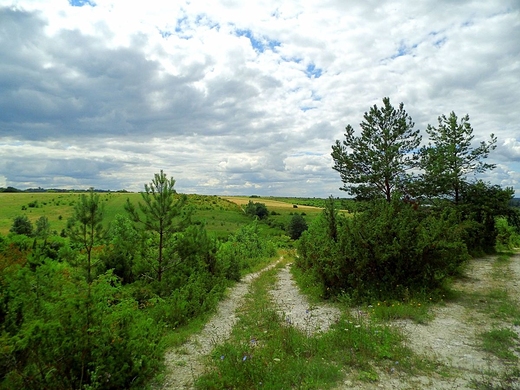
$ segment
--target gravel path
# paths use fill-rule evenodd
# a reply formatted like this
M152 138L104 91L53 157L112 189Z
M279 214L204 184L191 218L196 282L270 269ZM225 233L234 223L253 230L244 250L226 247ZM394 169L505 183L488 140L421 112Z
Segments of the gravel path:
M308 302L305 296L300 293L298 288L293 280L290 271L291 264L287 264L278 274L278 281L274 290L270 291L272 297L279 311L281 318L285 319L286 323L294 326L306 332L310 335L319 332L326 332L332 323L336 321L340 316L340 312L337 308L327 305L312 306Z
M236 312L237 308L244 302L244 298L248 291L252 281L264 272L276 266L281 259L276 262L256 273L249 274L242 279L235 287L231 289L228 297L219 304L217 312L205 326L201 332L192 336L185 344L167 353L165 359L165 363L167 367L166 378L161 389L170 389L174 390L183 389L193 389L194 379L203 373L204 366L201 362L201 357L208 355L215 346L224 342L229 338L234 325L237 321Z
M493 325L486 314L458 303L449 303L433 309L434 319L426 324L416 324L410 321L396 321L392 325L400 328L406 336L408 344L415 352L437 360L441 363L456 370L457 376L448 378L434 373L428 376L409 377L403 374L379 372L380 379L378 383L362 383L348 378L335 389L355 389L359 390L378 389L437 389L441 390L454 389L468 389L472 378L481 379L482 373L491 369L500 372L503 368L496 358L480 349L477 335L489 329ZM235 313L238 307L243 303L251 282L263 272L276 266L277 262L263 270L247 276L231 290L229 295L219 306L217 312L200 333L193 336L182 346L168 353L166 357L167 373L162 389L193 389L194 379L203 373L204 367L201 362L201 357L209 354L214 347L228 339L237 320ZM270 293L275 304L288 325L295 326L310 334L327 331L330 325L340 317L338 308L326 305L312 306L299 291L291 276L290 264L279 270L276 286ZM496 287L507 288L511 297L520 303L520 254L513 257L508 270L511 276L505 283L492 279L492 257L472 261L467 273L468 277L456 284L455 288L465 293L484 292ZM520 333L520 327L515 327L516 332Z
M493 324L488 315L480 312L473 307L468 307L455 303L449 303L444 306L433 308L434 319L426 324L416 324L411 321L397 321L392 324L399 327L405 335L408 341L408 346L417 353L435 359L441 363L456 370L456 376L448 378L435 374L428 376L419 376L413 377L396 374L391 375L385 372L379 372L380 381L376 384L365 384L347 380L336 390L347 389L368 390L373 388L406 390L419 389L431 389L446 390L450 389L469 390L475 387L470 387L472 379L480 380L484 378L483 373L491 371L502 372L505 368L495 356L482 350L479 345L478 334L490 330ZM466 273L468 276L455 284L454 288L464 293L483 293L497 287L507 289L511 297L520 303L520 255L514 255L508 270L511 276L507 281L493 280L492 275L494 258L485 258L473 260ZM520 388L520 384L516 384L511 390ZM516 326L515 331L520 334L520 327Z

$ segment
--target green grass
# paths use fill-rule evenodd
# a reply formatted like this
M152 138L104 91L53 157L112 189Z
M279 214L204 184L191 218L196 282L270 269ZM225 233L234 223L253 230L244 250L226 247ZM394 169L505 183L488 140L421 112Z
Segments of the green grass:
M500 329L494 329L490 331L482 333L480 337L482 341L482 347L484 350L493 354L501 359L513 362L519 361L518 358L512 351L520 352L519 335L511 329L502 328Z
M370 382L379 380L376 367L393 372L412 372L425 369L433 370L433 364L417 358L402 342L402 335L379 321L374 322L344 314L328 332L310 337L303 331L287 325L273 306L268 291L274 287L277 268L264 273L253 282L250 292L243 307L239 310L240 318L229 341L215 349L207 360L208 372L197 380L196 387L200 389L281 389L285 388L314 389L324 389L336 387L339 381L344 380L345 370L355 372L355 379Z
M518 383L520 383L520 367L512 367L503 372L487 372L480 378L474 378L471 382L472 388L479 390L509 390L518 389Z
M498 287L481 294L473 294L472 297L482 311L488 314L490 318L499 322L492 329L480 334L481 348L501 359L512 366L503 372L497 373L489 373L481 378L472 380L473 388L480 390L502 390L519 388L512 385L520 383L520 369L518 365L518 353L520 353L520 338L517 333L510 328L498 324L510 324L514 326L520 326L520 309L516 301L511 298L509 293L505 288ZM503 252L498 255L493 264L491 276L499 284L505 281L511 280L512 274L509 267L514 252Z
M432 316L429 311L430 305L429 303L422 301L411 300L407 302L393 301L376 302L374 305L370 305L367 309L372 318L384 321L389 321L401 319L409 319L419 324L424 324L431 320Z
M80 193L0 193L0 234L7 235L15 217L26 215L33 224L42 216L47 216L52 231L59 233L66 228L67 221L74 213L74 204L81 195ZM192 217L194 222L203 223L210 234L219 239L225 239L243 226L251 223L252 219L243 212L239 204L222 197L190 194L186 205L194 209ZM295 209L288 203L271 201L267 206L270 213L269 218L258 225L261 236L274 239L282 246L291 246L292 244L286 234L285 229L294 213L304 213L308 224L321 213L321 209L310 207ZM106 226L119 214L127 215L124 208L127 198L135 205L142 200L140 193L129 193L101 192L100 198L105 208L105 217L104 222ZM230 199L238 199L245 200L240 197L230 197ZM252 201L262 201L261 197ZM32 207L28 205L35 205L38 207Z
M15 217L26 214L33 225L39 217L46 216L49 220L51 230L58 232L66 228L67 220L73 215L74 204L81 194L77 193L0 193L0 234L7 235ZM193 221L206 224L207 230L219 238L225 238L246 224L251 223L251 219L245 215L236 204L216 196L188 195L188 205L194 208ZM108 225L119 214L125 214L124 205L128 199L136 205L142 199L140 193L100 193L100 198L105 208L105 224ZM29 207L30 204L36 204L38 207Z

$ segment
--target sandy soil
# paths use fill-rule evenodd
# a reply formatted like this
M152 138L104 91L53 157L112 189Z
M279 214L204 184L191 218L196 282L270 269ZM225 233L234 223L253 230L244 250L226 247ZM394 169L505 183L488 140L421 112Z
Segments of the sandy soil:
M337 308L326 305L310 305L305 296L301 294L292 278L290 271L290 263L278 272L278 281L274 290L270 291L272 297L274 302L278 308L281 318L285 319L286 323L294 326L306 332L310 335L319 332L326 332L332 323L336 321L340 316L340 312Z

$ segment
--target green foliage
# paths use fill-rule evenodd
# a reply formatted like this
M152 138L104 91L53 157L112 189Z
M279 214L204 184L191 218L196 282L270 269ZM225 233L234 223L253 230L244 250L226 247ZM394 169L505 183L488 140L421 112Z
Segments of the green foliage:
M172 234L177 231L181 230L181 224L177 219L181 214L183 207L186 202L186 196L177 197L174 187L176 181L172 178L168 179L165 173L161 170L159 174L155 174L154 178L150 184L145 184L145 192L141 192L143 203L138 203L140 214L128 199L125 208L135 223L141 224L149 232L158 236L156 260L151 261L151 267L156 274L156 278L160 282L163 274L171 265L168 260L164 258L163 254L166 244L170 239Z
M516 214L515 210L511 208L509 204L515 191L511 188L502 189L499 185L490 185L480 181L470 184L466 184L462 186L460 197L459 207L462 219L471 229L471 234L467 236L467 246L475 251L482 251L485 253L492 253L495 251L496 239L498 235L495 222L497 217L510 217Z
M349 124L346 128L345 139L341 143L338 139L332 147L333 169L339 172L344 185L341 189L361 199L370 199L384 197L389 203L392 195L403 183L407 171L417 165L417 156L412 154L420 144L421 138L419 130L413 131L414 124L404 109L402 102L396 110L391 104L389 98L383 98L383 107L379 108L375 105L364 116L364 121L360 123L362 131L360 136L355 136L353 127Z
M496 148L497 139L492 133L488 142L482 141L476 149L470 145L474 137L473 130L469 121L469 115L462 117L459 122L455 113L451 112L448 118L444 114L438 118L439 126L436 128L428 124L426 131L430 138L429 144L421 149L421 166L424 170L422 177L424 195L431 196L444 196L452 199L455 204L459 203L463 185L467 183L467 175L484 172L495 167L495 164L485 164L482 160L488 157L489 153Z
M253 217L257 217L260 219L266 219L269 214L269 212L265 204L263 203L258 202L254 202L250 200L246 206L244 210L246 214Z
M21 235L32 236L33 231L33 227L32 224L26 215L22 215L14 218L12 226L10 230L11 233L17 234Z
M107 244L100 256L99 272L103 273L111 269L114 275L118 276L123 284L133 283L139 276L136 265L141 258L142 248L143 242L139 233L132 224L132 221L123 215L119 214L109 228L107 234Z
M163 352L159 345L160 335L157 324L144 316L137 308L137 303L125 294L115 277L110 274L102 275L92 283L90 297L87 292L86 281L78 277L73 269L63 263L48 261L32 271L25 267L5 275L7 279L5 301L8 311L0 329L0 355L1 389L40 389L44 388L63 389L75 388L104 389L139 388L160 368ZM88 308L89 316L84 315Z
M229 279L238 281L243 271L253 269L255 264L264 259L272 257L276 254L276 249L272 242L260 236L258 227L258 223L255 221L249 225L243 227L230 237L228 241L220 245L216 254L220 273Z
M338 238L336 242L330 235L329 221L324 217L314 222L300 240L300 256L296 264L314 275L321 285L325 296L347 294L354 300L384 300L388 298L400 299L414 292L431 291L442 287L444 280L459 272L468 258L467 250L451 220L453 216L449 210L441 216L422 215L404 202L396 200L392 202L373 202L366 211L348 219L340 216L337 224Z
M36 228L35 235L43 239L47 239L51 232L50 230L50 226L48 218L45 216L41 216L36 222Z
M102 224L104 215L104 206L100 200L99 194L95 193L91 187L88 196L84 194L81 195L79 201L75 204L73 217L69 220L67 233L70 238L72 244L76 244L86 252L86 259L85 268L87 272L87 280L89 284L93 281L92 272L93 268L92 259L92 251L95 246L101 244L104 238L105 231Z
M510 250L516 248L520 248L520 235L517 229L513 226L509 225L507 218L501 217L496 218L495 222L497 234L496 241L496 247L498 251Z
M299 239L302 233L308 229L308 227L307 222L306 222L304 217L300 214L294 214L291 219L287 228L287 231L290 237L294 240L295 240Z

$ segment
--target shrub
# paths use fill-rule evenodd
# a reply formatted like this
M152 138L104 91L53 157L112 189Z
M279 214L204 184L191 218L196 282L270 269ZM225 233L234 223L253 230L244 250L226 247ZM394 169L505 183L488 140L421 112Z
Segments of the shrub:
M507 218L497 218L496 221L497 236L496 243L497 249L502 250L509 250L520 247L520 235L515 228L508 223Z
M246 214L255 217L255 216L259 218L259 219L263 219L267 217L269 215L269 211L264 203L254 202L250 200L244 210Z
M294 214L291 219L287 227L287 232L290 237L294 240L295 240L299 239L301 235L304 231L308 229L308 227L307 223L302 215L298 214Z
M356 300L367 300L393 298L399 298L414 291L433 290L440 287L445 279L459 272L468 258L467 249L455 227L450 221L451 213L436 216L432 214L422 214L409 205L397 200L390 203L384 201L372 203L366 211L348 219L328 212L329 217L322 215L300 239L300 257L297 264L313 273L322 286L324 296L337 295L346 292ZM330 223L331 217L335 219L335 232ZM335 241L333 232L338 235Z
M74 270L64 263L49 261L32 271L26 267L9 276L8 287L4 300L9 310L2 327L1 349L9 354L0 354L0 370L3 380L0 384L1 389L55 389L76 388L103 389L142 388L160 367L163 357L159 324L146 316L138 309L136 301L126 295L115 277L108 273L95 280L89 289L85 281L75 275Z
M22 234L27 236L31 236L33 232L33 227L31 222L26 215L22 215L14 218L12 227L10 228L10 232L11 232L15 234Z

